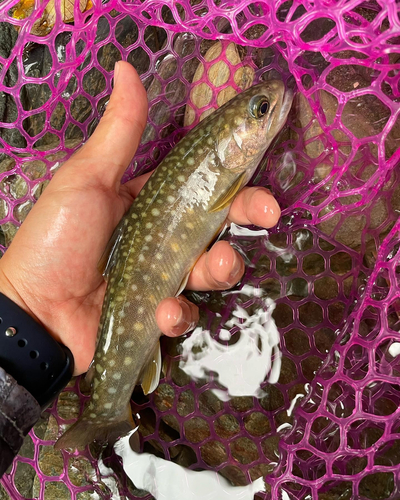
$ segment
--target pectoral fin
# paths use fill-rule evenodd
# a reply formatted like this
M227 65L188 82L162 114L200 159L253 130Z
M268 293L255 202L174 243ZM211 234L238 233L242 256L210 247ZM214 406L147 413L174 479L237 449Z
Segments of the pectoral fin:
M95 373L95 365L93 361L92 361L85 376L81 379L80 384L80 389L83 394L85 394L89 395Z
M226 193L225 193L209 208L209 212L216 212L222 210L230 205L233 201L236 195L239 191L245 184L246 176L247 178L247 173L243 172L236 180Z
M183 278L183 279L175 296L177 297L178 296L182 293L186 286L189 279L189 278L191 271Z
M143 371L142 380L141 384L143 389L144 394L146 395L154 391L157 387L159 383L162 365L161 352L160 344L158 341L156 348L150 361Z
M123 234L124 224L124 219L122 219L115 229L101 257L97 266L98 269L106 280L109 275L110 271L115 264L116 254L116 250L117 250Z

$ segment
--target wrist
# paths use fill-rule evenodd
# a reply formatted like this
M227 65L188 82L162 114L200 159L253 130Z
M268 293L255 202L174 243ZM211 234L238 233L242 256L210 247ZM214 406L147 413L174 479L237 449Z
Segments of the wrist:
M74 360L72 353L68 348L57 342L37 319L16 289L7 278L0 266L0 366L34 397L43 409L49 405L70 380L73 374Z
M28 314L36 321L40 323L39 319L28 306L22 296L18 291L6 274L1 265L1 260L0 262L0 292L11 300L23 310Z

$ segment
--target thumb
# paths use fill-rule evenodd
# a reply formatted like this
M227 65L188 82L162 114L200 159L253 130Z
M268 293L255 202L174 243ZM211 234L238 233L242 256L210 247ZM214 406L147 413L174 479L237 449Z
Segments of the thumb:
M119 184L123 174L133 157L139 144L147 119L147 113L148 105L146 92L136 71L129 63L121 61L116 63L114 73L114 88L105 112L93 134L87 142L73 157L74 162L84 162L86 171L93 180L97 180L109 188L114 187Z

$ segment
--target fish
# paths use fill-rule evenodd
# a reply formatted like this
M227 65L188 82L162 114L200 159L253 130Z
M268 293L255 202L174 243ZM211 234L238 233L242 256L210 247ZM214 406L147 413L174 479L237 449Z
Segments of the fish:
M178 295L185 287L189 275L196 262L222 229L226 221L230 206L239 191L249 182L267 149L284 125L293 100L293 92L279 80L269 80L254 86L236 96L197 125L172 149L155 170L115 230L102 261L106 263L104 273L107 284L98 333L98 341L94 358L87 375L91 382L91 397L79 420L64 433L55 444L56 449L73 448L81 449L94 440L111 443L135 427L129 400L136 385L141 384L145 394L152 392L158 385L161 371L160 332L154 315L158 304L165 298Z

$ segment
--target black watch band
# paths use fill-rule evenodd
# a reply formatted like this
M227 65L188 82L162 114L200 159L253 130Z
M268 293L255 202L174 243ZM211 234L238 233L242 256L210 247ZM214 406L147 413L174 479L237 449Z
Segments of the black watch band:
M74 360L71 351L65 346L60 344L38 323L22 309L7 297L0 293L0 366L22 386L30 392L38 402L42 409L46 408L69 382L72 376L74 367Z

